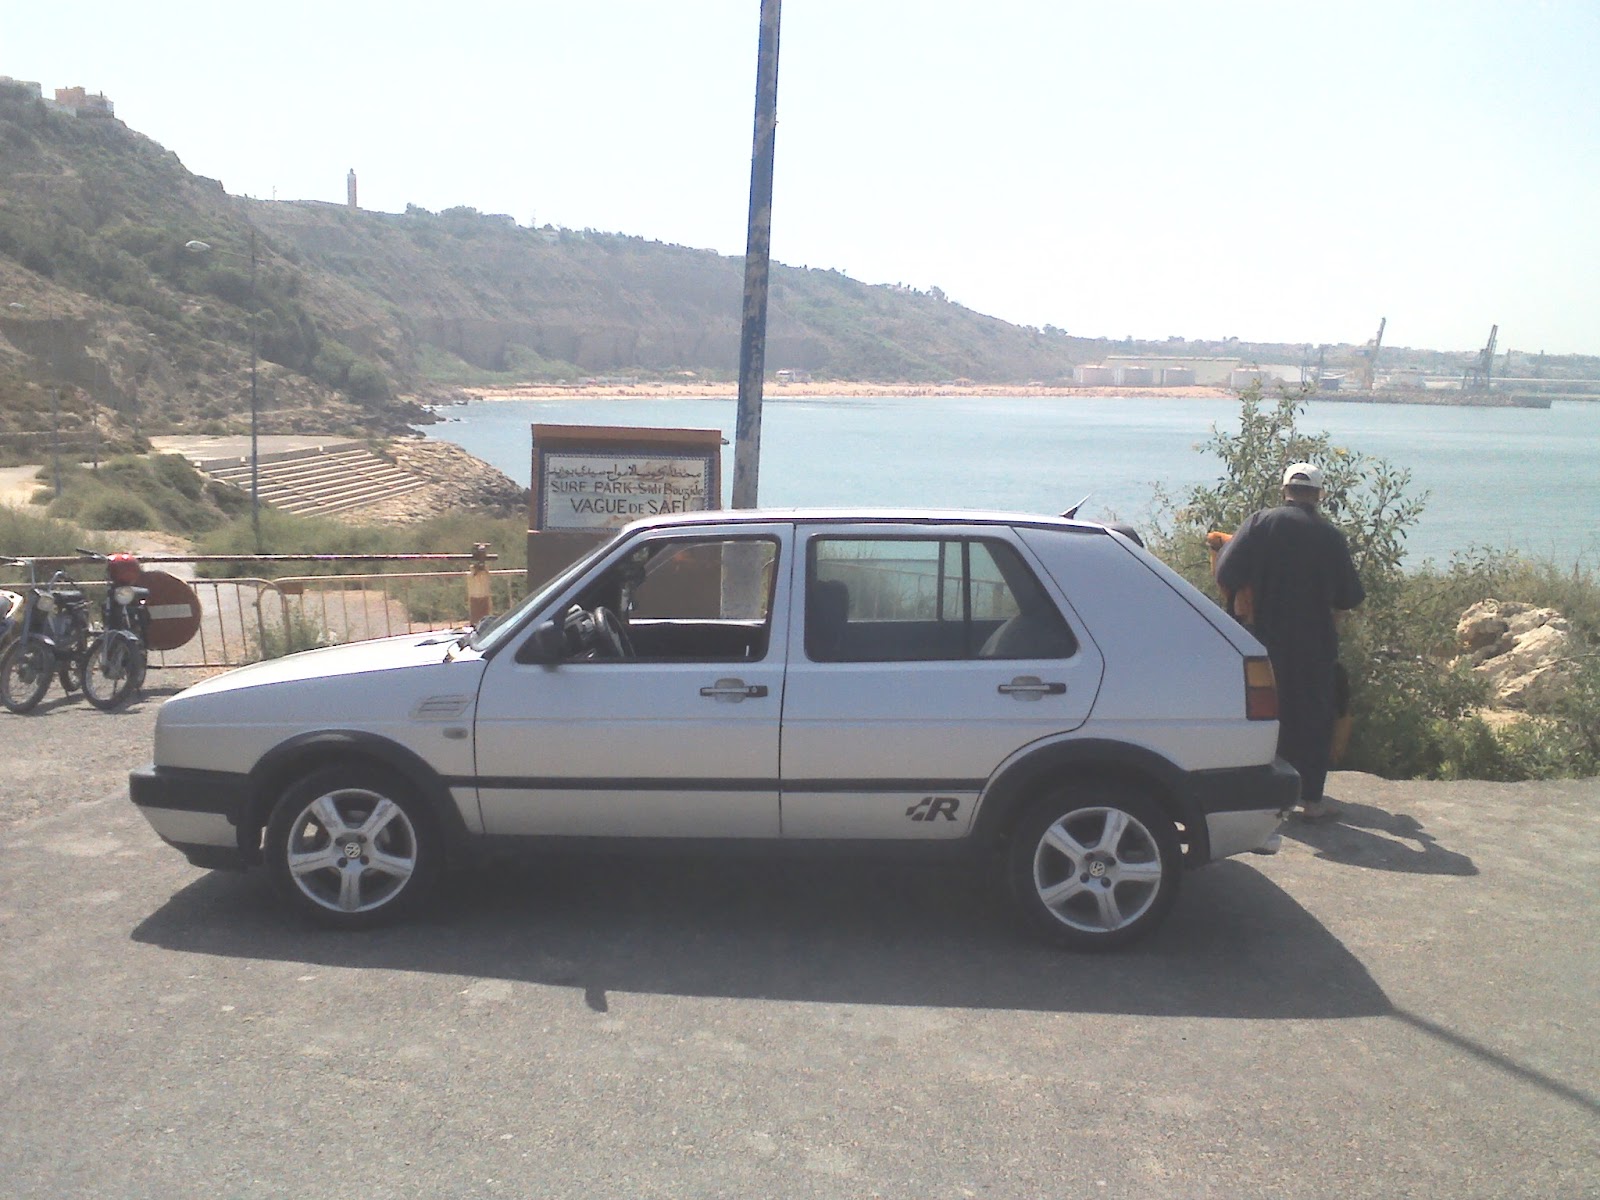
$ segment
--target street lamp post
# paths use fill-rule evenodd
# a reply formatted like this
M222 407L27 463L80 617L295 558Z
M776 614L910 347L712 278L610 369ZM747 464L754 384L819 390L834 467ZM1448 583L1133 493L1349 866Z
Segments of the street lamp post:
M250 229L250 296L249 321L251 366L250 372L251 454L251 516L255 551L260 554L262 548L259 493L259 423L257 314L258 305L257 278L258 255L256 231L253 224ZM189 240L184 247L186 251L199 254L213 252L213 246L201 240ZM226 254L232 253L227 251L217 251Z
M737 509L757 506L763 385L770 264L770 240L781 0L761 0L761 20L758 47L758 65L741 336L735 455L732 504Z

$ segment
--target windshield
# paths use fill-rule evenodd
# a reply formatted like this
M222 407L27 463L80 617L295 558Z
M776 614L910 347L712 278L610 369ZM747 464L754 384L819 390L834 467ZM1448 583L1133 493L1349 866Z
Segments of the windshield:
M621 536L619 532L595 547L544 584L515 607L485 622L471 635L466 644L477 651L485 652L492 649L511 635L527 617L546 605L558 593L587 570L596 560L605 555Z

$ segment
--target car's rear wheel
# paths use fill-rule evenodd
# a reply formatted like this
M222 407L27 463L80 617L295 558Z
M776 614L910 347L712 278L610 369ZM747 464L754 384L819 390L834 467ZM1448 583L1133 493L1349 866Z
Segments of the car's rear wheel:
M1126 945L1150 933L1168 913L1176 897L1182 866L1181 851L1175 824L1154 799L1097 781L1064 788L1040 799L1024 811L1014 829L1007 855L1007 881L1016 911L1030 931L1051 943L1081 950L1102 950Z
M337 766L320 769L289 786L271 813L265 835L266 864L275 890L296 910L318 922L336 928L365 928L393 919L414 908L431 886L443 861L438 822L424 801L401 779L378 767Z

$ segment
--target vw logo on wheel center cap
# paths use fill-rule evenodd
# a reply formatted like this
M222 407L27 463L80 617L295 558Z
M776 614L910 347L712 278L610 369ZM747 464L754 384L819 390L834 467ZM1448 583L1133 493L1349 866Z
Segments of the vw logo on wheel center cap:
M353 840L345 844L343 849L344 855L348 858L359 858L362 853L362 846L359 841Z
M1089 865L1089 874L1094 877L1098 878L1104 876L1107 869L1105 863L1098 860Z

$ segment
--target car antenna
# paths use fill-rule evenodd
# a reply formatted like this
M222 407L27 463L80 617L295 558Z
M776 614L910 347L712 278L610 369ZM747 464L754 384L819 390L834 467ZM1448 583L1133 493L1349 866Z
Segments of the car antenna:
M1092 497L1093 493L1087 494L1077 502L1062 513L1061 517L1069 519L1075 518L1080 508Z

